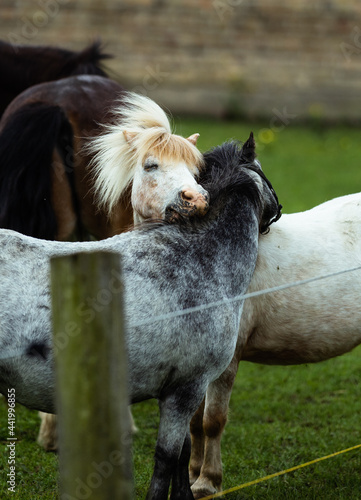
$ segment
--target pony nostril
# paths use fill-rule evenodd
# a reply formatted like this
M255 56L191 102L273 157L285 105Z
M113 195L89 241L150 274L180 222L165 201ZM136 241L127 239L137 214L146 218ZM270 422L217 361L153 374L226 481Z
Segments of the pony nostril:
M198 206L199 205L207 204L208 202L208 193L203 193L190 189L183 189L185 190L181 191L180 196L181 200Z
M183 190L181 193L181 199L189 202L195 200L196 196L198 196L198 193L193 192L195 191L187 190Z

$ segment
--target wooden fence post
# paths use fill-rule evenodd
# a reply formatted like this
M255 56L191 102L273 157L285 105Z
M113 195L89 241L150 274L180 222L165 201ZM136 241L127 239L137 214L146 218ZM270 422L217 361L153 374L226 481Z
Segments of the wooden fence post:
M133 498L130 415L128 409L126 360L123 324L121 267L119 255L105 252L92 253L82 253L51 259L53 334L57 389L57 409L59 417L59 436L60 500L90 499L95 500L118 499L127 500Z

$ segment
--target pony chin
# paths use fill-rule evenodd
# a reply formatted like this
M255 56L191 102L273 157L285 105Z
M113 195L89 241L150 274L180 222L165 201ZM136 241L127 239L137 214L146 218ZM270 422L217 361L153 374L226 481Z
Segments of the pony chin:
M173 223L177 222L180 218L180 214L176 211L173 209L167 209L165 213L165 221L168 223Z

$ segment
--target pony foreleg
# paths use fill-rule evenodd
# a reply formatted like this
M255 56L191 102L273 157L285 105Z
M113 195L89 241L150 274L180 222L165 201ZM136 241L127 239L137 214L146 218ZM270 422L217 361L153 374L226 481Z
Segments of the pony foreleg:
M222 484L221 440L223 431L227 421L228 412L231 393L238 367L238 360L235 355L229 366L221 376L215 381L209 385L206 395L203 422L203 429L205 437L204 446L204 459L200 474L198 478L191 488L195 499L214 494L221 490Z
M205 398L196 412L192 418L190 426L191 440L191 454L189 468L189 474L190 484L193 485L198 478L200 474L204 459L204 446L203 417L204 414Z
M147 500L167 500L169 488L172 478L176 480L172 490L172 500L193 500L194 498L189 484L188 463L190 454L188 433L191 418L201 402L206 388L202 392L193 384L183 387L179 388L173 393L169 395L164 399L159 401L160 413L160 422L155 454L155 466L149 490L147 496Z
M172 487L171 491L170 500L182 500L185 498L189 498L184 496L184 490L189 496L190 488L188 467L191 451L191 441L189 432L187 432L180 457L178 461L177 467L175 472L172 478ZM193 500L193 495L188 497Z

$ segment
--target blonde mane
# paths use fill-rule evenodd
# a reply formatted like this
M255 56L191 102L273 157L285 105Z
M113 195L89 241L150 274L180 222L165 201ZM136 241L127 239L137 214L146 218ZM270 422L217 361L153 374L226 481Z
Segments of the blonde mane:
M152 154L161 160L168 161L172 159L185 162L192 173L197 173L203 164L203 157L197 148L188 140L172 133L170 122L166 114L154 101L144 96L132 93L126 93L122 98L119 106L114 112L115 124L105 126L103 134L91 140L87 150L94 155L90 165L94 179L94 188L99 206L106 207L110 213L133 179L137 164L143 161L148 154Z

